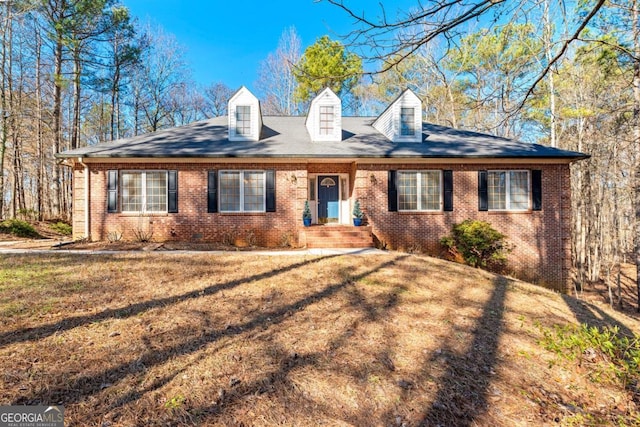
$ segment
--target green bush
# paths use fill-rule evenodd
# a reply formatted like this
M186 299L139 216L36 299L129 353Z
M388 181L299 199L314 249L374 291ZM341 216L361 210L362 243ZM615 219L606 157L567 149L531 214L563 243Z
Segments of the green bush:
M354 218L358 218L362 219L364 216L363 212L362 212L359 200L356 200L354 203L353 211L352 213Z
M303 219L311 219L312 217L311 211L310 209L309 202L306 200L305 200L303 213L302 215Z
M447 248L450 253L455 257L457 255L461 256L465 263L473 267L494 268L503 267L506 263L506 256L509 252L509 248L506 241L506 236L497 231L487 222L476 220L466 220L459 224L454 224L450 234L440 240L440 243Z
M640 342L637 336L629 337L622 334L617 326L599 328L585 324L578 326L570 324L563 326L556 325L554 329L540 327L544 337L540 342L543 347L570 361L577 361L579 365L589 367L589 379L594 382L605 381L611 383L617 383L624 387L635 386L640 382Z
M14 235L18 237L39 237L39 235L33 226L27 222L22 220L14 219L8 219L0 222L0 232L9 234Z
M50 226L52 230L60 234L67 235L71 235L72 233L72 227L68 224L64 222L58 221Z

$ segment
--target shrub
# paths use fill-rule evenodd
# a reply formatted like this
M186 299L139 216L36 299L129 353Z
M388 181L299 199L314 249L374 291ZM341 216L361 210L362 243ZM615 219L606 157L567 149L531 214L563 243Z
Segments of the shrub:
M440 243L447 248L451 255L455 256L460 255L468 265L475 267L492 268L497 268L504 267L506 260L506 256L510 250L506 241L506 236L497 231L487 222L476 220L466 220L461 223L453 225L451 234L441 239Z
M108 231L106 236L109 243L114 243L119 241L122 239L123 235L122 231L119 229L114 229L116 230L112 230Z
M153 237L153 231L149 229L146 230L142 227L135 227L131 229L134 237L134 240L139 243L144 243L151 242Z
M60 234L67 235L71 235L72 233L72 229L71 225L61 221L58 221L50 226L52 230Z
M364 215L361 209L360 203L358 199L354 202L353 211L352 213L354 218L358 218L362 219Z
M569 324L564 326L556 325L554 329L540 327L544 337L540 342L543 347L555 353L558 357L577 362L588 369L588 378L594 382L605 381L611 383L617 383L624 388L636 388L640 380L640 339L636 336L629 337L619 332L618 326L599 328L585 324L578 326Z
M311 211L310 209L309 202L305 200L304 206L303 213L302 215L303 219L311 219L312 217Z
M7 219L7 220L0 222L0 232L14 235L18 237L39 237L39 235L33 226L27 222L22 220L14 219Z
M17 213L16 217L20 219L27 220L36 221L38 218L38 212L32 209L19 209Z

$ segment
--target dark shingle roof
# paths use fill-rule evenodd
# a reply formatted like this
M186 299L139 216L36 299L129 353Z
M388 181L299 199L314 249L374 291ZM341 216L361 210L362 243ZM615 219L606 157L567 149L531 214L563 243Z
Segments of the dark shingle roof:
M423 123L423 143L395 143L390 141L371 126L375 118L342 117L343 140L339 142L312 142L305 127L305 117L275 117L265 116L263 120L262 140L255 142L245 142L229 141L227 133L227 117L219 117L157 132L67 151L57 154L61 158L89 157L94 158L311 158L513 158L561 159L572 160L587 158L585 154L468 131L459 130L447 127Z

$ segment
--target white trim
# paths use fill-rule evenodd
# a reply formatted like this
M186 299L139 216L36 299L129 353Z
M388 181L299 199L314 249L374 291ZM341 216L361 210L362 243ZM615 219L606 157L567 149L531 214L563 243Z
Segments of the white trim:
M315 180L315 200L309 200L309 204L312 214L312 224L318 224L318 192L320 183L318 179L319 176L338 176L338 183L339 219L338 223L333 223L337 225L347 225L351 224L351 198L348 193L346 193L347 197L343 199L342 197L344 189L343 190L343 185L347 187L347 191L350 187L350 177L348 173L337 173L330 172L326 173L309 173L307 176L307 195L309 195L309 187L311 179ZM332 224L326 224L329 226Z
M250 170L224 169L218 171L218 204L220 213L262 213L266 212L266 170ZM244 177L245 173L261 173L263 177L262 184L262 196L263 210L244 210ZM221 189L222 185L221 175L224 173L239 173L240 177L239 202L239 210L235 211L223 210L222 207L222 198L221 200L222 193Z
M532 194L531 171L526 169L494 169L492 170L487 170L487 211L492 212L526 212L532 210ZM510 186L511 188L510 173L513 172L527 172L527 207L523 209L514 209L510 207L511 201ZM500 173L505 171L505 209L491 209L489 206L490 197L489 192L489 173Z
M416 108L412 106L404 106L400 105L399 122L399 128L398 139L409 138L414 138L418 129L415 126L415 122ZM403 134L403 129L403 113L402 115L403 110L411 110L412 114L410 125L413 131L412 133Z
M397 191L397 200L398 212L406 212L410 213L413 212L417 213L422 212L442 212L444 208L443 174L443 170L439 169L432 169L428 170L397 170L397 174L400 175L404 173L416 173L416 193L417 201L416 205L418 208L414 210L404 209L400 209L400 190ZM422 173L426 172L439 172L439 209L421 209L421 187Z
M236 117L235 122L235 136L239 138L244 137L248 138L252 136L252 122L251 105L236 105L235 108L235 113ZM239 115L238 108L248 109L248 120L241 120L243 121L238 120L238 113ZM238 132L238 123L248 123L247 130L249 131L245 132Z
M131 170L120 170L119 175L118 196L120 208L120 212L123 214L164 214L168 213L168 169L150 169L146 170L138 169L133 169ZM163 173L165 181L165 209L160 211L153 211L147 210L146 178L148 173ZM123 174L128 174L141 174L142 178L141 182L142 210L138 211L130 211L124 210L124 197L122 193L124 189Z

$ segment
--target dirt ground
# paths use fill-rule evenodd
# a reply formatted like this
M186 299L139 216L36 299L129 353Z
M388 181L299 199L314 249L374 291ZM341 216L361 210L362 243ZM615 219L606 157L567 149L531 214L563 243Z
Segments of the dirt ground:
M438 425L525 426L534 425L637 425L640 421L635 390L591 377L592 366L559 359L540 344L544 329L567 324L616 325L628 336L640 333L638 320L598 302L581 301L518 281L433 258L399 253L363 256L260 256L247 253L201 254L154 251L98 255L57 252L46 254L0 255L0 404L63 404L68 426L190 425L364 425L397 426Z
M636 285L636 266L631 264L622 264L620 267L620 291L618 291L618 269L612 270L610 277L610 282L613 300L611 304L609 293L609 287L606 281L597 282L584 285L582 289L577 292L574 289L571 295L581 300L593 303L609 305L614 309L622 312L637 319L640 319L638 307L639 302L638 297L638 291Z

